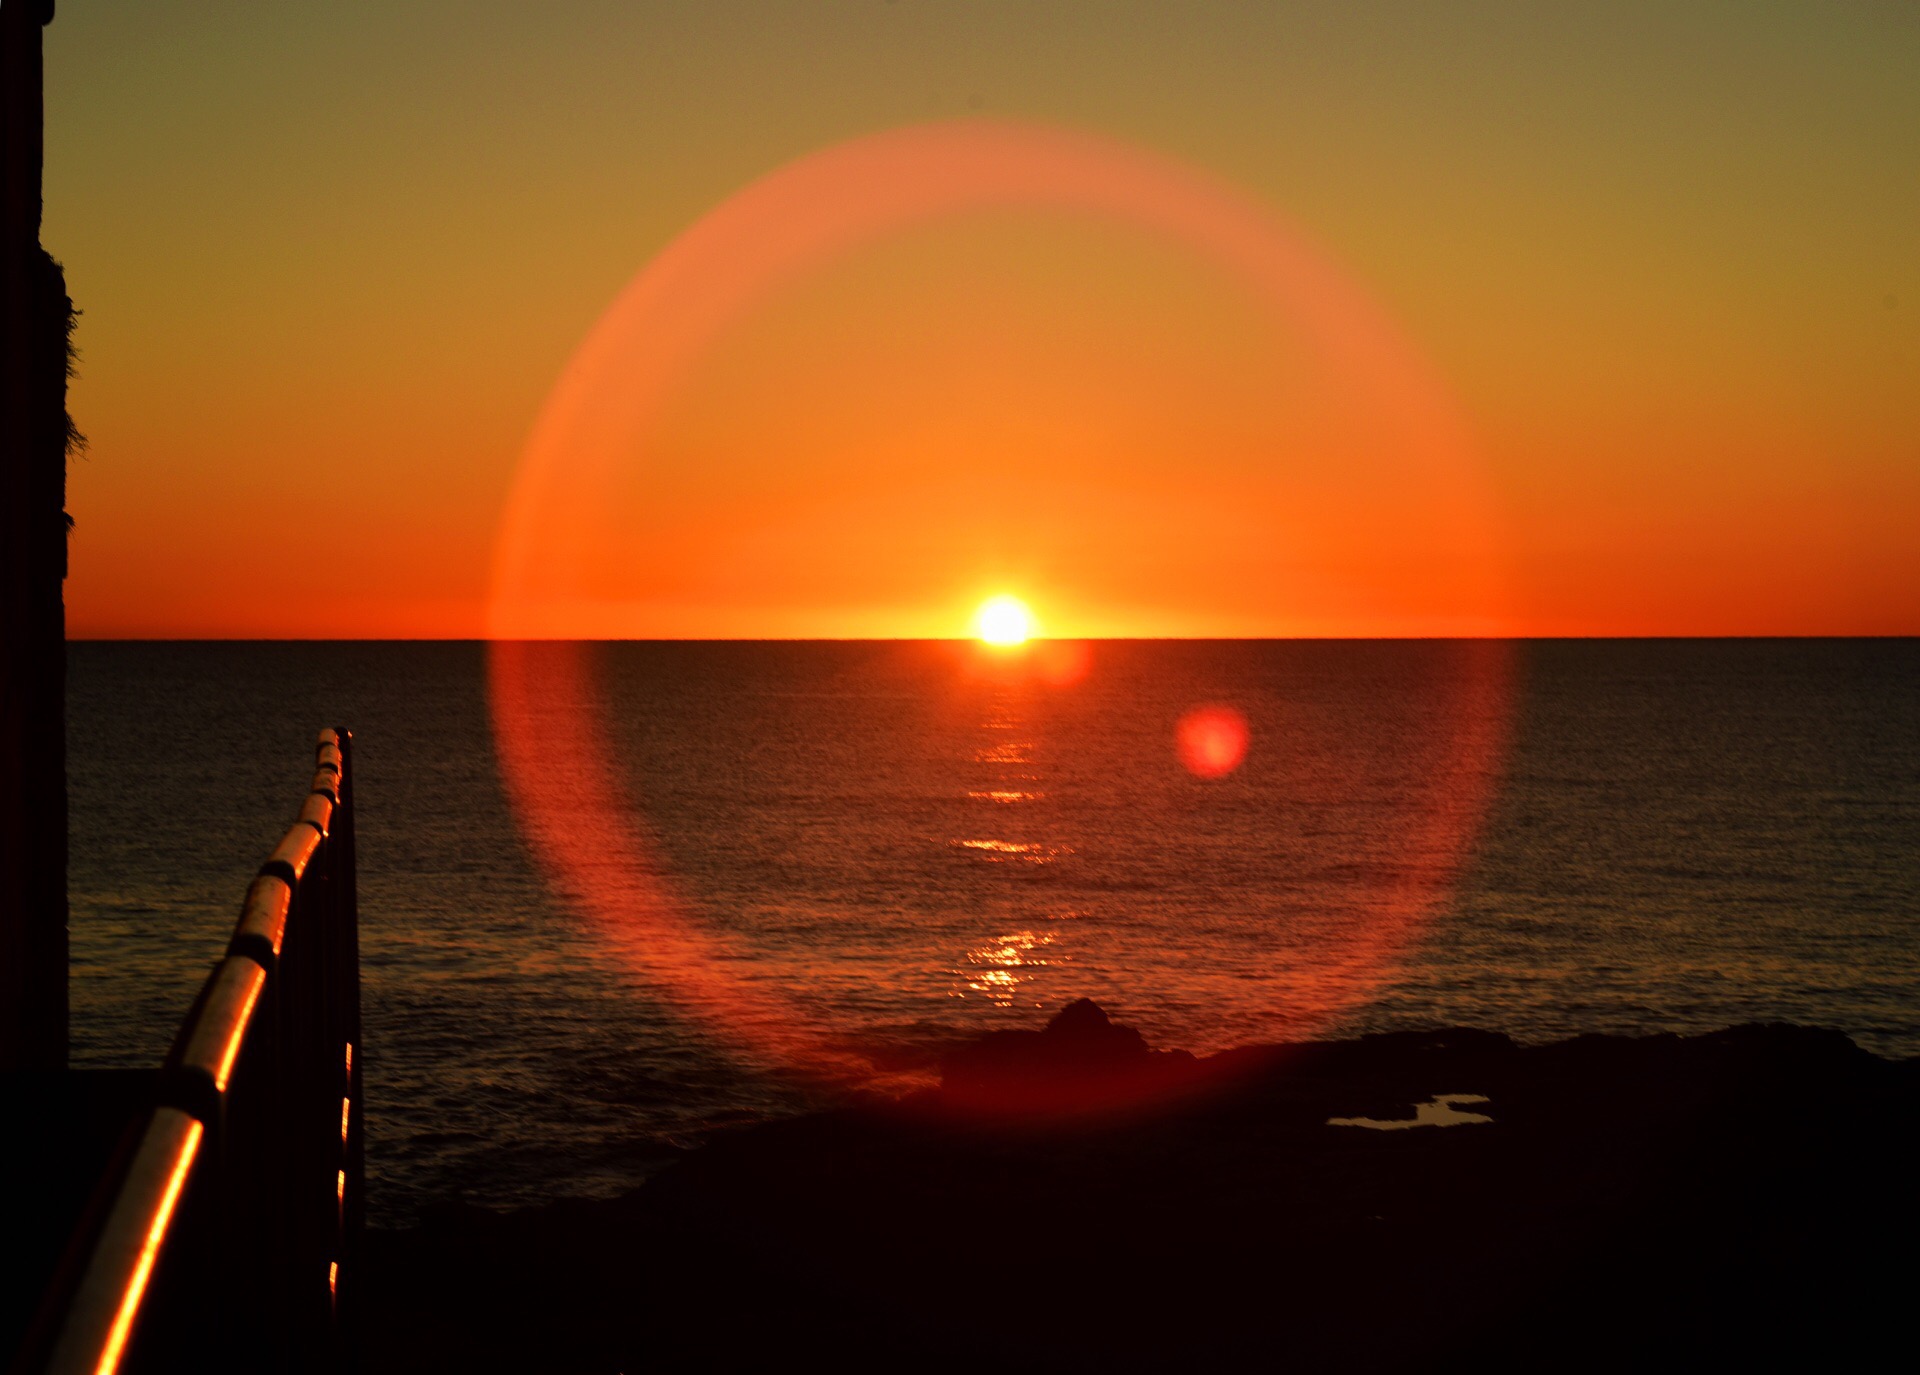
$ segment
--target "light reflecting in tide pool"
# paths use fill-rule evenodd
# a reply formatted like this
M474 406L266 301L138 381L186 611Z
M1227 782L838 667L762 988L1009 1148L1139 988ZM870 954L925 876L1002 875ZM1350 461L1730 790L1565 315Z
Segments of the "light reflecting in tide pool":
M1354 1127L1375 1130L1401 1130L1422 1127L1440 1127L1493 1123L1495 1119L1485 1114L1461 1111L1460 1104L1484 1104L1490 1101L1486 1095L1454 1093L1437 1095L1426 1102L1415 1105L1413 1117L1402 1119L1379 1119L1368 1117L1330 1117L1326 1125L1337 1127Z

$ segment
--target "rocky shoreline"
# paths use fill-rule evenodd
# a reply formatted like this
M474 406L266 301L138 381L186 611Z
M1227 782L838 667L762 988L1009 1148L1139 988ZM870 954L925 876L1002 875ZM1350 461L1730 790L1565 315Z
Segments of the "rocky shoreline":
M562 1203L508 1215L449 1208L415 1228L369 1236L368 1368L593 1372L762 1368L791 1363L846 1369L1599 1369L1631 1362L1846 1366L1907 1343L1905 1310L1918 1278L1920 1062L1880 1060L1837 1032L1769 1024L1686 1038L1588 1036L1541 1047L1462 1028L1236 1050L1205 1058L1157 1051L1083 1001L1040 1032L996 1033L948 1057L942 1088L896 1103L870 1102L723 1136L618 1201Z

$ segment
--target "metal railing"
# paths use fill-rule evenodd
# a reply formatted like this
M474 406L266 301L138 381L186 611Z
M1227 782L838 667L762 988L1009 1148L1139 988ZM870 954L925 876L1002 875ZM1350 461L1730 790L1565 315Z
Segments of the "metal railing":
M328 729L320 734L317 770L297 818L251 883L226 954L204 984L169 1054L152 1110L136 1123L76 1237L43 1312L30 1369L61 1375L153 1370L335 1371L353 1365L358 1243L364 1216L357 914L350 733Z

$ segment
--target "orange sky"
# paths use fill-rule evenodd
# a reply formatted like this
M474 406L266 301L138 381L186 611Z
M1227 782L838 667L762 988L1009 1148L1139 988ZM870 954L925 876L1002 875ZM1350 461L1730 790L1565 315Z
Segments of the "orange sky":
M1920 633L1920 282L1914 279L1920 20L1909 6L1491 6L1451 17L1425 5L900 4L553 6L66 6L49 32L47 239L84 310L73 408L93 447L72 472L74 636L470 636L484 633L494 543L524 444L566 362L625 283L713 208L794 159L883 129L975 114L1090 131L1216 177L1300 228L1429 361L1476 440L1493 550L1463 549L1391 446L1364 435L1367 391L1329 381L1312 338L1260 308L1221 264L1135 224L1024 207L987 208L910 226L834 256L760 294L687 363L609 496L593 580L620 610L608 634L960 634L981 597L1018 590L1058 634L1458 633L1579 634ZM1476 560L1501 567L1500 596L1481 587Z

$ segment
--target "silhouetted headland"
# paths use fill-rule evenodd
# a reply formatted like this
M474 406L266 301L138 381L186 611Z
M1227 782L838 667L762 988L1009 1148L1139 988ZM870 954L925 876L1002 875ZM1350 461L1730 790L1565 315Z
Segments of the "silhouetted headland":
M1903 1334L1914 1279L1920 1062L1877 1059L1837 1032L1764 1024L1688 1038L1588 1036L1540 1047L1465 1028L1241 1049L1206 1058L1156 1051L1083 999L1041 1031L994 1033L949 1055L942 1086L899 1103L870 1102L722 1136L618 1201L564 1203L505 1216L457 1206L372 1240L373 1368L592 1371L813 1366L847 1369L1595 1369L1623 1363L1848 1367Z

